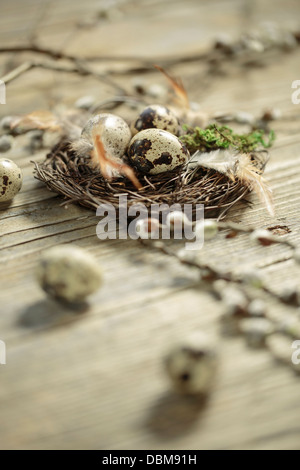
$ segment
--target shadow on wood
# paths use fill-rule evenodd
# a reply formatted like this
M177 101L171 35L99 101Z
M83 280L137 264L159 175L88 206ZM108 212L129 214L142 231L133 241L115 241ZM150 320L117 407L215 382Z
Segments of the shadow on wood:
M199 422L208 402L208 396L201 396L197 397L180 395L173 392L168 392L160 397L151 409L147 420L146 421L146 427L152 432L167 439L171 439L192 430L195 425Z
M57 327L62 326L80 319L82 314L86 312L89 308L89 303L73 304L62 304L50 299L46 298L31 305L23 311L18 321L19 325L27 328L46 327Z

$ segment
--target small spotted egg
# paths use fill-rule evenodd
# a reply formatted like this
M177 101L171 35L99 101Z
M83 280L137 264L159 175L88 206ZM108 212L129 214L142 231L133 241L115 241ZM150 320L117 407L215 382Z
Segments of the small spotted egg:
M172 347L165 358L165 365L167 374L175 389L182 394L191 395L206 395L210 392L215 380L215 376L218 368L218 358L216 354L216 348L209 338L199 333L195 332L180 343Z
M13 161L6 159L0 159L0 202L10 201L17 195L21 188L22 184L22 174L20 169Z
M131 141L128 153L129 161L133 167L142 173L155 175L161 173L172 170L186 163L189 157L189 153L177 137L169 132L158 129L146 129L135 135Z
M51 296L60 300L73 303L82 302L91 294L97 291L102 282L102 272L96 260L87 252L79 247L66 245L60 245L46 250L42 255L36 270L36 275L39 285Z
M136 120L132 122L131 126L132 136L139 132L143 130L151 128L155 128L165 130L175 135L178 135L179 129L179 123L177 118L174 113L164 106L156 104L148 106L144 109Z
M95 135L99 135L106 151L112 156L119 158L123 157L127 149L132 136L128 125L121 117L108 113L104 113L92 117L87 123L82 131L82 138L93 144L93 138Z

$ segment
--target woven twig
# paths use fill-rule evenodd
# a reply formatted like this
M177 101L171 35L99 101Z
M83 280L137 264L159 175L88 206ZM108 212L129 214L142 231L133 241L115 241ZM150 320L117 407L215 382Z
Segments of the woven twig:
M78 157L68 149L68 143L62 142L51 151L43 163L35 163L35 177L46 184L48 188L61 195L65 196L65 203L76 203L85 207L94 209L104 203L110 203L118 210L119 196L126 194L129 206L140 202L149 208L153 204L160 204L164 203L170 205L177 203L181 204L204 204L206 217L213 217L224 218L228 210L239 201L243 200L249 192L248 188L238 181L233 182L223 175L215 171L202 168L188 171L184 168L177 169L169 172L157 175L138 175L139 179L143 184L143 188L137 191L128 179L121 177L109 182L102 177L98 170L93 169L89 164L89 158ZM259 157L256 165L260 166Z

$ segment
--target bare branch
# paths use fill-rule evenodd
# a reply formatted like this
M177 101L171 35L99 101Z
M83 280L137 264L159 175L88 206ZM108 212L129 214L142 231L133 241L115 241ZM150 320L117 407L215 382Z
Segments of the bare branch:
M2 81L7 84L32 69L37 68L59 72L71 73L75 73L82 76L91 76L101 81L106 84L115 88L119 93L123 95L127 95L126 90L105 75L96 72L92 70L83 63L79 63L72 65L60 65L50 62L45 62L27 61L1 78Z

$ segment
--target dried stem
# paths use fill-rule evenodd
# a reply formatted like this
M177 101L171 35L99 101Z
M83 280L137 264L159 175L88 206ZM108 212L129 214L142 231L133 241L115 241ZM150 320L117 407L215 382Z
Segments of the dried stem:
M198 269L202 274L201 278L204 282L211 283L215 281L220 280L240 285L246 284L245 280L242 276L238 276L229 271L227 272L220 271L215 267L203 262L195 260L189 257L182 256L168 247L162 242L150 242L141 239L140 241L146 248L153 248L164 254L177 259L181 264ZM294 305L294 298L288 299L278 293L271 290L265 285L263 284L256 287L275 299L277 301L284 304ZM230 229L245 233L252 233L255 229L246 227L230 222L219 223L219 228ZM294 244L286 240L282 240L278 238L274 239L274 243L285 245L294 250L296 248Z
M20 76L29 71L35 68L39 68L47 70L51 70L56 72L71 73L75 73L82 76L91 76L102 82L115 88L118 92L118 93L126 95L127 93L125 89L115 82L103 74L98 73L92 70L86 65L82 63L78 63L73 65L60 65L53 63L49 62L45 62L27 61L1 78L2 82L6 84L11 82Z

